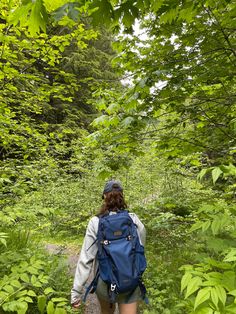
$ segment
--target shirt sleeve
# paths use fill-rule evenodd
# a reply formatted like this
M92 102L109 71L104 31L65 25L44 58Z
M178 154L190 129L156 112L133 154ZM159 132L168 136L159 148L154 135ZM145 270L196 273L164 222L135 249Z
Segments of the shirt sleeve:
M83 292L84 287L88 279L90 274L93 267L93 263L96 257L97 251L98 249L96 241L97 237L98 217L93 217L89 222L87 227L85 236L78 261L75 274L74 280L73 287L71 291L71 304L75 303L80 300Z
M146 231L145 227L141 221L135 213L130 213L130 215L137 227L137 229L140 241L143 246L145 246L146 240Z

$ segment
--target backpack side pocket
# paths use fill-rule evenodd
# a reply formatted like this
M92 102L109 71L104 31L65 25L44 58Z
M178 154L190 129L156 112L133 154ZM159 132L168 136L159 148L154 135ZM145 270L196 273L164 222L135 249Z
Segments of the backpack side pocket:
M146 260L144 252L144 248L140 243L136 249L136 259L135 263L136 265L136 269L138 273L139 276L141 276L145 270L147 266Z

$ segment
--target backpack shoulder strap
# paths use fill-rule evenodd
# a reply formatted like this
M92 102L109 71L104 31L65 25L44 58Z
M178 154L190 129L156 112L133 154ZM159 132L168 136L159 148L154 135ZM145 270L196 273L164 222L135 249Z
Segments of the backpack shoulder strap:
M85 304L86 300L86 299L89 293L94 293L96 291L99 275L99 269L98 269L95 276L93 280L87 288L85 294L83 298L83 301Z
M149 300L146 294L147 294L146 288L144 284L140 278L139 283L139 285L141 293L142 298L147 305L149 304Z

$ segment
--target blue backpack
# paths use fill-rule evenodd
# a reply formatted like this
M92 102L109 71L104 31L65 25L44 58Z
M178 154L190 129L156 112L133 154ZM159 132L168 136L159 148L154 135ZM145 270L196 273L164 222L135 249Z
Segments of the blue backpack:
M142 280L142 275L146 268L146 259L144 253L144 248L140 243L137 231L137 228L127 210L121 210L111 216L109 213L99 217L99 221L97 237L96 241L98 245L98 251L97 255L98 263L98 270L94 279L85 293L84 302L88 293L92 293L96 291L97 283L99 276L107 285L109 298L111 303L116 302L116 296L120 293L133 292L139 285L143 299L148 303L146 296L146 290Z

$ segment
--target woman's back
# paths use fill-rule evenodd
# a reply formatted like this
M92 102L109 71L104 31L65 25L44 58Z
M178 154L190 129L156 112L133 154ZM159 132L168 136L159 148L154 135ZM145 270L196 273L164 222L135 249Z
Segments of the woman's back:
M97 237L99 233L101 218L105 216L109 218L105 220L116 221L116 217L118 217L117 213L127 213L126 209L127 207L123 195L123 190L119 182L113 180L106 183L103 194L104 203L98 215L91 218L88 224L83 244L77 266L74 280L74 284L71 293L71 303L79 306L82 295L84 292L84 288L92 270L94 274L98 274L97 270L99 269L98 254L104 247L97 242L98 241ZM133 309L137 308L137 301L142 299L141 291L138 286L127 293L119 293L119 295L115 295L115 302L119 303L121 307L127 308L127 304L135 303ZM103 309L102 313L106 313L104 306L111 303L111 297L107 283L103 281L105 277L100 274L97 279L96 293ZM145 227L135 213L128 213L127 218L134 227L135 225L135 231L139 239L138 244L144 247L146 236ZM111 265L111 267L106 266L107 272L111 271L109 269L115 268L114 263L106 265ZM120 266L118 265L117 269L115 273L119 270ZM137 312L130 310L130 314ZM126 264L129 263L129 259L127 259ZM126 226L123 231L125 233ZM113 215L117 215L117 216L110 217ZM122 259L122 254L119 255ZM116 246L112 246L116 249ZM105 252L105 254L111 254ZM126 216L122 214L121 216ZM118 235L120 231L116 234Z

